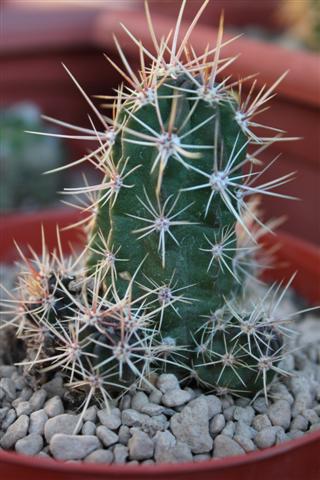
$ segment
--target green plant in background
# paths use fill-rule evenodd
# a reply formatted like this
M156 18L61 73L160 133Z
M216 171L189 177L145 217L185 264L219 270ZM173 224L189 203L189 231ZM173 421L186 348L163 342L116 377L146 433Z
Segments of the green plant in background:
M20 103L0 110L0 141L1 145L0 158L1 165L0 186L0 211L8 211L19 208L28 209L52 203L56 200L56 193L61 184L61 176L52 177L41 175L45 169L57 168L61 166L65 158L65 152L61 140L57 138L36 137L25 134L25 130L43 129L44 125L39 110L35 105L28 103Z
M60 248L50 257L44 246L41 258L34 255L31 263L21 254L29 269L19 277L18 297L8 302L16 308L14 318L9 323L18 327L18 336L26 341L27 357L24 364L34 371L47 372L61 370L71 387L86 393L85 407L97 392L105 400L136 385L141 388L152 388L153 372L174 372L182 382L194 381L204 388L219 392L254 393L263 388L266 396L268 383L276 373L284 373L279 363L286 356L287 318L277 318L276 308L281 299L275 300L279 287L272 286L263 297L250 300L247 292L265 263L259 254L258 240L270 226L262 224L252 199L253 194L290 198L277 192L277 188L292 179L291 174L265 182L262 176L274 162L262 166L256 156L271 144L283 140L282 132L256 122L256 116L272 96L282 77L269 88L264 87L254 96L254 83L247 98L242 96L242 82L234 82L228 77L221 80L224 71L236 58L220 58L223 45L223 23L221 19L216 46L197 56L189 44L189 36L208 1L203 4L183 39L178 39L185 1L183 1L174 32L165 39L157 40L147 5L147 18L156 54L149 51L127 30L128 35L138 46L141 61L139 73L133 71L120 46L116 43L123 67L116 66L129 85L119 87L111 118L100 113L69 72L102 124L98 129L91 120L92 130L75 127L85 138L97 138L98 148L82 159L93 163L104 174L101 183L66 190L82 199L84 218L77 223L84 226L88 240L82 253L66 262ZM271 132L274 136L259 136L258 130ZM256 146L254 152L247 150L252 145ZM6 311L12 316L12 307Z

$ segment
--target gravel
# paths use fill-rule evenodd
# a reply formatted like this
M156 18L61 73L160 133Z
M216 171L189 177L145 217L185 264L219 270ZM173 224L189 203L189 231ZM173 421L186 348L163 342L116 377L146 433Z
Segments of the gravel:
M57 374L39 387L23 372L22 367L1 364L2 354L0 350L0 449L12 450L25 455L34 455L68 461L83 461L87 463L122 464L140 464L196 462L229 456L241 455L260 449L269 448L286 441L300 437L309 431L320 431L320 342L299 349L292 349L293 353L283 361L282 369L287 369L292 375L275 379L269 389L269 403L262 394L253 399L228 395L204 394L199 388L181 387L176 377L171 374L163 374L154 379L154 389L149 392L136 390L130 391L117 402L112 402L108 408L97 404L90 405L80 419L80 410L73 409L61 375Z

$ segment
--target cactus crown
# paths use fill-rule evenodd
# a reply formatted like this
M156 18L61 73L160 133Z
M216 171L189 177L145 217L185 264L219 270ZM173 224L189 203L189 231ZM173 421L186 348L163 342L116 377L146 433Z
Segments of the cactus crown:
M91 161L103 174L102 183L65 191L78 197L85 215L78 224L84 227L88 240L82 253L73 259L65 260L60 249L49 256L44 243L42 257L33 256L31 262L21 254L27 268L19 277L18 296L8 302L17 310L11 323L17 326L17 335L26 341L28 356L24 363L29 368L46 372L61 369L71 388L86 392L86 406L97 393L106 401L115 394L122 393L135 384L142 388L152 388L152 372L171 371L183 381L195 381L204 388L218 392L254 393L263 388L267 394L267 385L275 373L282 373L279 363L285 354L285 338L289 333L286 318L278 319L276 313L278 287L272 286L262 298L248 299L248 284L254 282L265 260L259 254L258 239L269 226L261 224L252 195L271 195L289 198L273 190L291 179L291 173L269 182L259 179L271 164L261 167L257 155L271 144L283 140L281 132L256 122L256 116L274 94L281 77L270 88L264 87L254 96L255 80L247 98L243 99L242 82L233 82L230 77L221 79L224 71L236 58L221 58L222 47L231 41L223 42L223 21L221 17L216 46L197 56L189 43L189 37L207 2L203 5L181 41L180 26L185 5L183 1L174 32L166 38L158 40L146 5L147 18L156 54L149 51L126 29L140 53L140 70L135 74L116 39L116 44L123 67L113 64L126 81L112 101L113 114L110 118L99 112L72 75L68 72L92 108L102 128L96 127L91 119L91 129L84 129L52 120L81 132L80 138L98 140L97 149L76 162ZM261 129L276 132L274 137L260 137L257 132Z

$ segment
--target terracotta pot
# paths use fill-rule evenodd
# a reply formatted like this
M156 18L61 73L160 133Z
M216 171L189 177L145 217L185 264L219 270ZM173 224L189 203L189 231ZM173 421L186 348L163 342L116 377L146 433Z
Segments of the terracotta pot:
M192 464L148 466L117 466L63 463L36 457L31 458L0 450L0 464L1 478L8 480L80 480L103 480L172 480L176 479L187 480L249 480L268 480L272 479L291 480L316 480L320 478L320 430L281 445L241 456ZM300 270L293 285L297 292L313 302L320 302L320 251L308 243L299 241L287 234L265 236L263 242L268 248L278 246L276 263L281 267L270 271L269 278L281 280L285 276L291 274L292 270ZM12 261L16 256L11 246L13 237L24 250L29 243L40 252L40 226L45 225L46 239L50 249L54 248L56 225L64 226L73 222L80 217L73 212L57 210L58 211L45 211L37 214L9 216L0 220L0 242L1 261ZM62 236L63 248L67 253L70 247L69 242L76 244L80 242L79 232L67 229Z

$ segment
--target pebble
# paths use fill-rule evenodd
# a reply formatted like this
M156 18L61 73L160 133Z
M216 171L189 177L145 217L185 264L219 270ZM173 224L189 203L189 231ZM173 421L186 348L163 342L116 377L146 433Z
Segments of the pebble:
M252 422L255 415L255 413L254 409L250 406L243 407L239 406L236 406L234 410L233 415L234 420L236 420L240 421L240 420L249 425L251 425Z
M16 407L16 411L17 417L21 416L22 415L29 415L32 411L32 407L29 401L20 401Z
M225 426L226 420L225 422L225 418L223 414L218 414L210 421L209 428L210 434L213 436L221 432Z
M95 450L99 449L101 445L98 438L96 436L88 435L69 435L61 433L58 433L53 435L50 441L50 451L54 458L61 460L80 460L86 457Z
M260 431L263 429L272 425L268 415L264 414L260 414L256 416L255 416L252 422L252 425L255 430Z
M78 423L79 417L78 415L66 414L62 414L55 417L51 418L45 423L44 430L44 434L48 443L54 435L58 433L60 434L71 435L73 434ZM80 429L82 426L80 424Z
M243 449L244 451L248 453L252 451L256 450L256 446L253 441L249 438L245 436L241 435L235 435L233 438L233 440L239 444Z
M289 402L286 400L278 400L268 408L268 415L271 421L274 426L281 426L286 430L289 428L291 420L291 410Z
M45 412L50 418L64 413L64 407L61 399L59 396L55 396L51 398L45 403L44 410Z
M124 445L127 445L131 435L129 427L125 425L121 425L121 426L118 433L119 438L119 442Z
M1 426L3 431L6 431L11 424L15 421L17 417L15 409L10 409L7 413L5 417L2 422L2 426Z
M111 464L113 460L113 453L109 450L101 449L97 449L84 458L84 462L89 463L107 464Z
M208 406L206 401L202 396L192 401L186 406L185 406L181 413L177 413L171 418L170 425L172 432L176 438L178 440L185 443L189 446L193 453L206 453L212 449L213 440L209 434L209 427Z
M40 389L35 391L32 396L31 396L29 401L32 408L32 411L35 411L41 409L43 406L47 397L47 392L42 388Z
M139 391L132 397L131 404L131 408L141 412L141 410L149 401L148 397L144 392L140 391Z
M97 427L96 432L97 437L99 438L105 447L108 447L118 442L119 438L117 434L105 426L103 425Z
M239 420L239 421L235 423L235 433L233 433L237 436L245 437L250 439L254 438L255 434L256 434L256 430L248 425L249 424L241 420Z
M226 436L228 436L232 438L235 433L235 423L231 421L228 421L223 429L221 433L222 434Z
M96 427L95 423L90 421L87 421L83 424L81 432L83 436L84 435L95 435L96 433Z
M320 419L317 413L312 409L307 409L302 412L303 417L311 424L315 424L319 423Z
M5 449L9 449L13 447L17 441L25 437L27 433L29 424L29 417L26 415L22 415L11 425L9 427L4 435L1 439L0 446Z
M221 434L214 439L214 443L213 456L215 458L222 458L228 456L234 456L244 454L245 450L235 441L228 436Z
M34 434L38 434L43 435L44 431L44 426L48 419L48 415L46 413L44 409L40 409L40 410L33 412L30 416L29 433Z
M267 427L256 433L255 440L256 445L260 448L266 448L270 447L274 445L276 441L276 431L275 427Z
M157 384L157 388L164 394L172 390L176 390L180 389L179 383L177 378L175 375L171 374L162 374L158 377Z
M177 441L173 434L168 431L163 432L159 432L155 435L154 439L155 443L155 451L154 456L157 463L178 463L187 462L192 460L192 455L191 451L189 447L186 443Z
M126 425L130 427L134 426L135 427L141 427L147 420L148 422L148 416L137 411L132 409L122 410L121 420L123 425Z
M88 407L83 416L83 420L86 421L96 422L97 416L97 410L98 410L96 406L94 405L90 407Z
M177 407L183 405L188 402L191 398L191 396L190 392L183 390L179 388L179 389L167 391L163 396L162 398L162 402L165 406L170 407Z
M262 414L267 413L268 409L268 407L264 398L263 397L259 397L254 401L253 406L254 410L260 414Z
M204 397L207 402L208 410L208 416L209 420L213 418L215 416L221 413L222 409L222 406L221 401L217 396L213 395L206 395Z
M151 438L145 433L141 431L137 430L133 434L131 438L129 439L128 443L129 453L129 457L134 460L142 460L149 459L153 457L154 449L154 444Z
M22 438L16 442L15 447L16 452L26 455L36 455L42 450L43 446L43 440L42 436L36 433L32 433Z
M120 444L116 444L113 450L114 459L114 463L118 464L122 464L126 463L126 460L129 454L128 447Z
M3 391L8 399L12 401L13 400L16 398L16 387L14 381L10 378L5 377L0 379L0 387Z
M99 410L97 413L98 418L103 426L104 426L111 430L116 430L120 427L121 423L120 410L117 408L110 409L112 410L107 409Z

